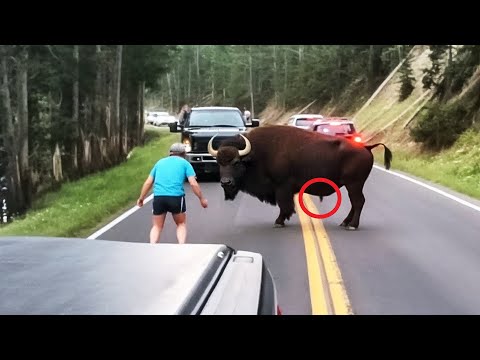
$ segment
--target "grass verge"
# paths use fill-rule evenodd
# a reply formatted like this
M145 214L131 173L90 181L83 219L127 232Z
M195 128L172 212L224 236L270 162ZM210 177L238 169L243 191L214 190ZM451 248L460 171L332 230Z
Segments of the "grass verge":
M392 148L393 156L392 169L397 169L447 187L459 192L480 200L480 133L473 130L469 130L458 139L454 146L435 155L417 154L413 154L399 148ZM375 150L375 159L383 168L383 149L379 150Z
M35 201L32 208L25 217L0 228L0 236L8 235L62 236L69 237L85 237L99 228L99 224L104 224L134 205L144 181L156 161L167 155L168 149L171 143L178 140L178 134L156 131L149 131L148 136L151 140L143 147L135 148L129 160L113 168L100 173L91 175L74 182L64 184L59 191L48 193Z

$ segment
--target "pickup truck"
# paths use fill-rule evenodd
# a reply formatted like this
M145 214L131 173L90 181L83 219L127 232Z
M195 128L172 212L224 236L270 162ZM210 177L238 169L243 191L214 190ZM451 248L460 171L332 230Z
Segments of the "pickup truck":
M207 148L209 140L216 135L213 145L216 149L223 140L239 134L243 134L247 132L249 127L259 127L259 120L254 119L250 125L246 123L242 113L237 107L193 107L189 117L182 125L177 122L170 124L170 132L181 132L181 142L187 145L187 159L192 165L197 175L208 174L219 174L219 168L214 157L209 154Z
M261 254L247 251L237 251L223 244L157 244L72 238L0 236L0 314L81 315L281 315L274 280Z

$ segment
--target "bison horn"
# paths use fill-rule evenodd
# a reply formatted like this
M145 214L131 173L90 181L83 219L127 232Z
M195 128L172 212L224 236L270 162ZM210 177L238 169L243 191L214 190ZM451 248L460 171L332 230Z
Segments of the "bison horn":
M241 133L240 136L244 138L246 144L245 149L239 151L239 156L245 156L250 153L251 149L251 144L249 140L244 136Z
M213 139L214 139L216 135L214 135L210 140L208 144L208 150L209 154L213 156L214 157L216 157L218 152L219 151L214 150L213 147Z

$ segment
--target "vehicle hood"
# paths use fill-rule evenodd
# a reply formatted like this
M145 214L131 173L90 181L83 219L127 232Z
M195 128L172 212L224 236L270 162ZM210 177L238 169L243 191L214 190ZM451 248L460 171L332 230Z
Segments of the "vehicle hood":
M191 145L191 153L208 153L208 143L212 137L216 136L213 141L213 146L215 149L219 147L222 141L235 136L239 134L244 134L247 130L247 128L235 128L215 127L210 128L188 128L184 129L182 136L182 140L186 139L190 139Z
M215 127L203 128L199 128L194 127L190 128L185 128L183 134L198 137L211 137L217 134L221 136L234 136L240 133L244 133L247 129L246 127L238 128Z

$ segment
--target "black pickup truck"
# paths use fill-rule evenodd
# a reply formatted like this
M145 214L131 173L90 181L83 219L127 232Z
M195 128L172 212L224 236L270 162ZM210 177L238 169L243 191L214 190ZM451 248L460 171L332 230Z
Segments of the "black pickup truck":
M216 136L213 142L213 147L217 148L222 141L233 136L246 133L249 127L259 127L259 121L254 119L251 124L247 124L240 110L235 107L196 107L192 109L189 118L181 126L177 122L170 124L170 132L181 132L181 142L187 145L187 159L192 165L197 175L208 174L218 174L219 170L218 166L214 157L209 154L207 149L208 143L213 136Z

